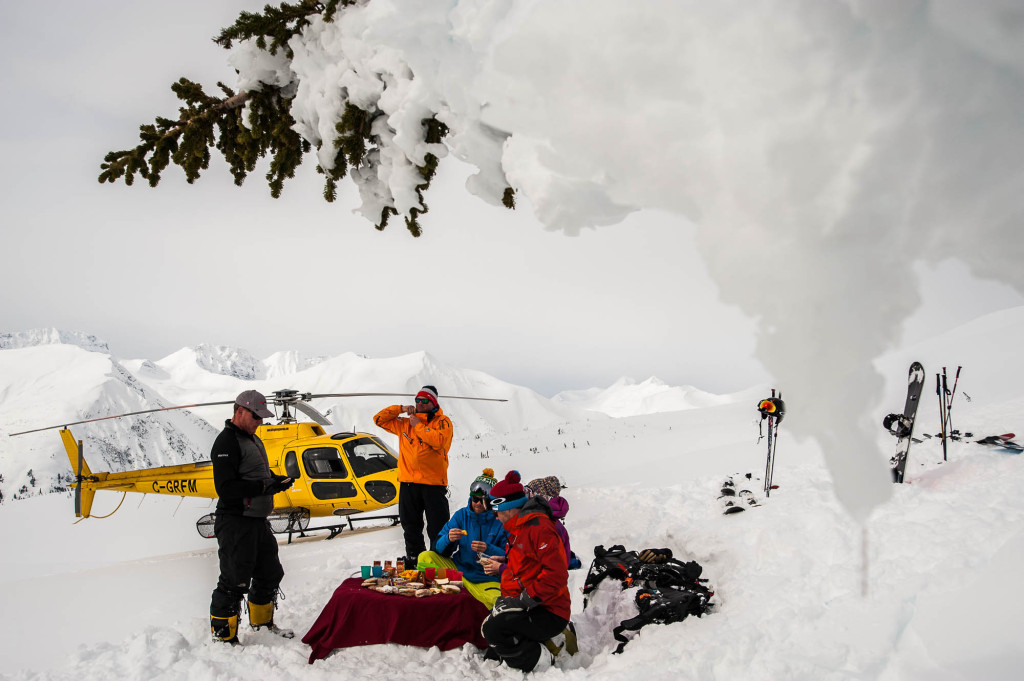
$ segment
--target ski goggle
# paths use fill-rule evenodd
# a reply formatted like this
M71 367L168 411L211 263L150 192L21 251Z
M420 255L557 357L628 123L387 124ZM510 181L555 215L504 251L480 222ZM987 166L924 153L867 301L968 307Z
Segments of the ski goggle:
M769 399L766 399L761 402L758 407L759 410L768 413L775 413L777 406L775 402Z
M481 502L486 505L488 500L486 496L482 495L471 495L470 498L471 503Z
M432 404L432 400L425 398L417 398L416 397L415 402L419 404Z
M478 480L471 484L469 492L471 496L483 496L487 497L492 487L492 485L482 481Z

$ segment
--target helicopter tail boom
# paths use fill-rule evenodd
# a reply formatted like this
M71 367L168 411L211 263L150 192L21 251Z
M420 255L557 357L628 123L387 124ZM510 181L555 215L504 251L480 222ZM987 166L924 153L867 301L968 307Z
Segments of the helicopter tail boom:
M75 509L77 517L89 517L95 493L100 490L208 498L217 498L212 476L211 462L200 462L121 472L92 472L84 458L80 455L81 443L76 441L69 430L61 429L61 435L73 472L76 476L75 488L76 500Z

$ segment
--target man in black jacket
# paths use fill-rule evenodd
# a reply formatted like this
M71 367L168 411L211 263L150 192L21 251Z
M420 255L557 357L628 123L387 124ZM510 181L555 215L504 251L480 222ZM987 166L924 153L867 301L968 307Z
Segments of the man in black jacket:
M264 444L255 433L262 420L274 416L267 408L266 398L257 390L243 391L236 399L233 415L215 441L211 454L215 487L219 498L216 510L214 530L219 545L220 578L212 596L210 612L214 640L236 643L241 600L248 592L250 625L256 630L262 627L287 638L293 638L293 632L279 628L272 622L278 588L284 574L278 555L278 546L267 519L274 506L273 496L289 488L294 480L271 473Z

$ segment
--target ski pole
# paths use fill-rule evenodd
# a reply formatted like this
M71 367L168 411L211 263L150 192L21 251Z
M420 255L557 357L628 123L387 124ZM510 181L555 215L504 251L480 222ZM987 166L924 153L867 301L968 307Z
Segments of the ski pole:
M940 401L941 433L942 438L943 460L947 461L947 427L946 419L948 411L947 406L947 397L949 393L947 383L946 367L942 367L942 374Z
M948 432L953 433L951 417L951 413L952 405L955 395L957 389L958 381L962 366L958 366L955 376L953 388L949 395L947 405L947 428Z
M770 481L773 468L772 463L772 457L773 453L772 449L773 439L773 418L768 414L767 423L767 451L765 477L765 489L766 497L770 496ZM773 399L776 393L774 388L770 390Z
M766 498L770 496L770 491L772 483L772 478L774 466L774 443L778 433L772 433L776 429L774 417L768 417L768 447L765 478L765 490Z

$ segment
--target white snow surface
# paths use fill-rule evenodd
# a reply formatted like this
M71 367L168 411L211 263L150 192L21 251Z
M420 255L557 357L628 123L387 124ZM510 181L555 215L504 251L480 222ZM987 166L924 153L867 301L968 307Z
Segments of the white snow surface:
M670 547L680 559L699 561L715 590L716 610L703 618L643 629L618 656L610 629L635 612L626 593L603 587L584 612L580 592L586 569L571 573L572 613L580 635L581 653L536 677L553 679L700 680L737 679L934 681L1018 679L1024 654L1018 623L1024 604L1018 569L1024 559L1024 457L966 442L951 443L946 463L935 439L911 446L907 481L860 526L840 505L821 450L813 441L794 438L785 419L781 424L772 494L758 507L727 517L716 500L724 477L745 471L761 477L766 457L754 401L741 400L665 413L540 425L456 441L451 467L452 503L457 505L482 467L519 470L526 479L555 473L563 478L571 508L567 522L575 551L588 563L592 546ZM210 509L211 502L160 497L131 498L112 518L74 523L70 495L50 495L0 505L0 585L5 593L0 678L13 680L188 679L195 681L246 679L520 679L522 675L486 662L471 647L445 652L389 644L346 649L308 666L309 648L300 641L340 582L369 560L398 556L403 546L400 528L281 545L285 595L276 619L299 634L291 641L243 629L241 648L210 642L207 609L217 574L216 547L196 533L192 522ZM885 459L895 443L879 426L882 414L902 408L909 361L923 361L930 382L943 365L964 364L953 415L955 427L982 435L1024 430L1024 401L1017 387L1024 363L1016 345L1024 329L1024 307L999 313L882 358L876 366L889 379L873 416L875 455ZM938 432L938 409L928 389L918 412L917 434ZM113 510L118 495L99 494L95 513ZM90 357L78 356L61 370L66 374Z
M494 204L508 185L547 227L573 234L584 228L616 223L637 209L660 209L684 216L696 225L699 248L723 299L759 321L757 356L799 405L790 421L793 432L819 441L846 509L861 519L891 494L884 466L867 456L874 434L863 418L882 394L883 378L872 370L873 360L899 344L900 325L921 302L910 259L934 264L957 257L976 275L1003 281L1024 292L1024 242L1018 234L1024 207L1024 7L1014 0L790 0L671 0L465 1L375 0L348 8L330 25L317 20L291 41L294 60L263 54L252 43L239 45L231 59L243 88L262 82L293 88L295 129L319 148L320 164L330 168L344 98L384 114L375 121L377 167L351 170L363 202L359 212L374 221L387 206L405 214L420 207L415 168L428 152L443 158L448 152L478 168L466 190ZM422 121L434 113L450 130L443 146L425 144ZM842 394L827 388L841 380Z

